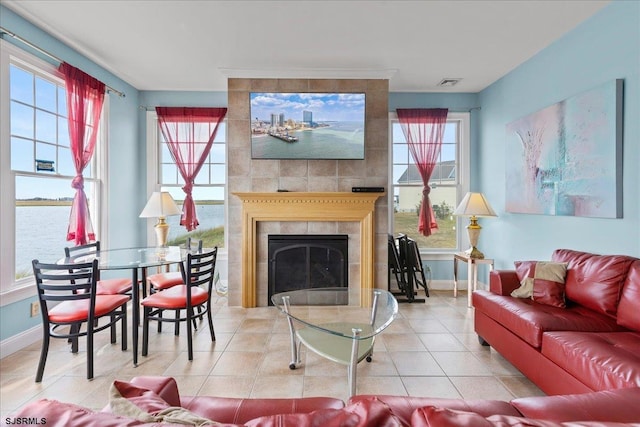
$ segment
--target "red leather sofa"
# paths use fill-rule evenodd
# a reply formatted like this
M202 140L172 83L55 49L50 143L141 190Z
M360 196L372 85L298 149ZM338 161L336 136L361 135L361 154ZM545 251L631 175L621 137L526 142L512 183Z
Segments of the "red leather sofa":
M552 253L552 262L567 263L565 286L566 307L562 308L541 303L529 298L514 298L510 293L521 285L515 269L490 272L490 290L477 290L472 297L475 314L475 330L481 342L490 345L548 394L569 394L640 386L640 259L621 255L601 255L559 248Z
M520 398L509 402L493 400L472 400L374 395L360 395L352 397L346 405L340 400L326 397L279 399L246 399L204 396L192 397L180 396L175 379L168 377L136 377L130 383L118 382L121 395L147 413L160 413L170 407L185 408L193 415L216 421L216 425L260 427L274 426L283 427L321 426L326 427L449 426L603 426L640 425L640 387L573 395ZM203 425L194 423L173 424L166 422L146 422L116 414L113 404L98 412L67 403L44 399L25 406L14 415L4 420L8 424L45 424L49 427L81 427Z

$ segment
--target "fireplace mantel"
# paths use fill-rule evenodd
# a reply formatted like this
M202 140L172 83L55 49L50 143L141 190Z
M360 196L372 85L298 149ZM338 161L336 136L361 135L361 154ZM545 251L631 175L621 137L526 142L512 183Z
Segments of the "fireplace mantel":
M241 299L243 308L257 307L256 270L257 222L264 221L351 221L360 223L360 289L373 287L375 283L374 255L375 239L374 219L375 201L385 193L318 192L234 192L233 194L242 200L242 248ZM360 303L364 306L369 304L361 298L367 292L360 292Z

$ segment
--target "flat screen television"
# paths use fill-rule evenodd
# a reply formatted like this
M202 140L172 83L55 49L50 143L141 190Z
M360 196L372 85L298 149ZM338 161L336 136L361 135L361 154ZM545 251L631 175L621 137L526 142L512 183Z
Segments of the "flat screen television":
M365 93L266 93L250 92L251 136L252 159L364 159L365 143Z

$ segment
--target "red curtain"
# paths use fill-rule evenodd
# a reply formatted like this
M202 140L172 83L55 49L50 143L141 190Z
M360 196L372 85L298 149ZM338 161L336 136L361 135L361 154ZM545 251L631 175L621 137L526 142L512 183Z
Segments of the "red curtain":
M77 246L96 240L90 217L86 195L84 191L84 180L82 172L92 158L96 144L100 118L105 94L105 84L80 70L66 63L61 63L59 69L65 78L70 147L76 173L71 185L76 191L71 210L67 235L67 241L73 240Z
M160 128L173 159L185 183L182 189L186 193L180 223L189 231L196 229L199 224L197 217L195 205L192 196L194 181L209 153L219 126L226 114L227 108L156 107Z
M439 159L446 121L449 109L396 109L398 117L403 132L408 144L409 149L423 182L422 202L419 214L419 232L425 236L430 236L438 227L429 196L430 190L429 181L433 171Z

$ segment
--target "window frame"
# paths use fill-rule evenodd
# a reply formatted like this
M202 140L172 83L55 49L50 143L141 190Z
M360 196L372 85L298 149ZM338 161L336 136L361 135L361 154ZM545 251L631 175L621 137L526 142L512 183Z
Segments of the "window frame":
M162 187L180 187L184 184L172 185L162 184L160 181L161 168L160 149L160 132L158 118L157 114L155 110L148 110L146 116L146 144L147 172L146 176L147 188L147 196L156 191L160 191ZM223 188L224 216L224 247L219 248L219 255L226 251L228 243L228 235L227 231L228 227L228 176L227 172L228 156L228 124L226 116L223 121L225 128L224 142L225 146L225 158L224 162L225 180L224 184L194 184L194 187L212 187ZM147 232L147 243L151 245L155 244L155 236L154 232L155 218L151 218L147 220L146 228Z
M11 165L11 110L10 66L13 64L57 85L66 85L56 66L35 56L0 38L0 95L0 122L4 124L0 128L0 208L0 285L1 307L35 295L33 275L15 280L16 268L15 244L16 220L15 212L16 206L16 181L18 177L74 179L74 176L40 174L36 172L14 171ZM85 177L85 181L95 183L95 205L91 211L94 230L105 245L107 244L103 236L108 236L105 198L108 190L106 175L108 164L108 126L103 125L108 121L109 98L105 96L98 139L92 162L93 177Z
M453 112L449 111L447 118L447 122L458 121L459 143L456 149L456 155L458 162L458 166L456 169L456 206L452 206L455 209L464 196L469 191L470 185L470 162L471 116L469 112ZM394 162L393 155L393 125L399 122L396 111L389 113L389 135L388 139L389 149L388 175L389 179L388 203L389 207L388 214L388 232L394 235L394 196L396 187L417 187L414 185L399 185L394 182L393 171ZM424 259L437 260L450 260L451 254L461 251L465 243L465 239L466 233L463 219L459 217L456 220L456 247L451 249L437 248L430 249L421 247L420 252Z

